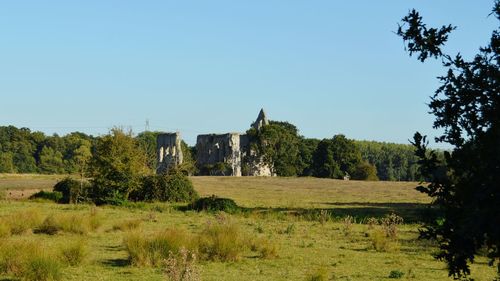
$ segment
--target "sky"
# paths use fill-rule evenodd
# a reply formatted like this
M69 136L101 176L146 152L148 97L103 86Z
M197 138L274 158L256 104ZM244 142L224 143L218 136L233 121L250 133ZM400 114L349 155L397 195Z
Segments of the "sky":
M461 53L469 59L488 42L492 31L499 24L493 16L488 17L494 1L478 0L407 1L395 0L373 1L292 0L130 1L120 0L48 1L0 1L0 126L12 125L52 134L79 131L95 135L105 134L113 126L131 127L135 132L144 131L147 119L151 131L180 131L184 140L193 146L199 133L245 132L263 107L270 119L290 122L296 125L305 137L323 139L341 133L352 139L405 143L418 131L435 137L441 132L432 129L433 118L426 104L439 84L435 77L445 73L439 61L420 62L406 53L401 39L395 35L400 20L412 8L418 9L428 26L451 24L457 26L444 50L451 54Z

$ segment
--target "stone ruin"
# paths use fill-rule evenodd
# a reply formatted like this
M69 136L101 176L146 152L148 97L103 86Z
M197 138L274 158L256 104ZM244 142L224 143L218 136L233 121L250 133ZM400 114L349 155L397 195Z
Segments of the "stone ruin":
M182 150L180 132L174 133L164 133L157 136L157 160L158 164L157 169L157 173L162 173L173 167L177 167L179 165L183 163L183 154Z
M249 139L246 134L234 133L228 133L224 134L205 134L197 136L196 151L196 164L202 174L209 175L238 176L273 176L271 168L262 161L262 158L257 156L255 151L251 150ZM173 166L182 164L182 151L180 145L181 142L179 133L159 135L157 140L158 160L158 171L161 172ZM254 129L259 130L265 125L270 124L263 109L261 109L257 119L252 125Z

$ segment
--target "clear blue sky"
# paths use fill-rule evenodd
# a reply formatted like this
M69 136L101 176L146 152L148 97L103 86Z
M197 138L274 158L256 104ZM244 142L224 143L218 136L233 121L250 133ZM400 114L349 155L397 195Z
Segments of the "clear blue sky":
M77 130L96 135L104 133L114 125L132 126L135 132L144 130L145 119L149 119L151 130L180 130L187 142L194 145L197 133L245 131L263 106L271 119L292 122L305 137L325 138L341 132L350 138L406 143L417 129L432 136L437 134L431 129L433 120L426 105L438 83L435 78L444 71L438 62L422 64L407 56L402 41L394 33L401 18L412 8L418 9L429 25L455 24L459 27L452 35L446 50L452 53L460 51L467 57L473 55L481 45L485 45L497 23L495 17L487 17L494 1L478 0L416 1L298 1L294 0L198 1L30 1L18 0L0 2L0 125L24 126L50 134L55 132L61 134Z

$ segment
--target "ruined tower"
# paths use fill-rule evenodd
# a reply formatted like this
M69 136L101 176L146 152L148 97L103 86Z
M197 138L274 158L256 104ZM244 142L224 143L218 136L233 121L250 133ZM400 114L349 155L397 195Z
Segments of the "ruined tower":
M173 167L175 167L183 163L183 155L182 150L180 132L174 133L163 133L157 136L157 158L158 164L157 169L157 173L162 173Z
M258 116L256 120L252 125L253 128L257 130L260 130L264 125L268 125L269 123L268 119L267 118L266 114L263 108L260 111Z
M237 176L247 175L256 176L273 176L270 167L263 162L261 157L254 151L250 147L250 142L249 138L246 134L232 133L224 134L207 134L198 136L196 145L197 155L196 163L201 174L208 175ZM269 122L263 109L260 110L257 120L251 126L259 131L264 125L268 125ZM246 169L242 169L245 165Z

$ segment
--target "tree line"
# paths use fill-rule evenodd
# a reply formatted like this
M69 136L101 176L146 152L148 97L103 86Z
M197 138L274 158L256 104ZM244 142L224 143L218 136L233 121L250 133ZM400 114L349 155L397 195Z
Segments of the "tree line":
M270 163L274 173L279 176L309 176L342 179L347 175L354 179L367 180L416 181L421 179L417 166L417 159L414 153L414 147L410 145L353 140L339 134L328 139L319 140L301 136L296 126L287 122L271 121L269 125L265 126L259 131L252 129L248 130L252 150L257 151L264 162ZM48 136L43 133L24 128L17 128L13 126L0 126L0 172L7 173L79 174L83 176L86 166L92 155L100 153L96 149L96 142L106 136L95 137L78 131L62 136L56 134ZM152 173L156 170L156 138L159 132L143 132L133 137L136 146L143 155L144 168ZM182 142L184 162L181 168L189 174L197 174L196 163L196 149Z

